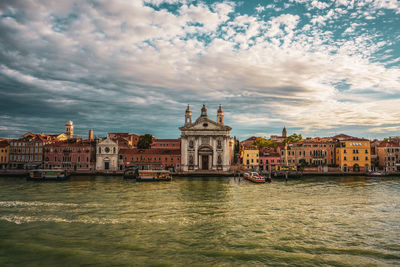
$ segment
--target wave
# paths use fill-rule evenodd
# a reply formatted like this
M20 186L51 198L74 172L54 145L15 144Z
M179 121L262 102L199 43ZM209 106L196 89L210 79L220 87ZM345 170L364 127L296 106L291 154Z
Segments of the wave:
M0 201L0 207L28 207L83 207L81 206L88 207L93 207L102 206L99 204L80 204L72 203L52 202L31 201L28 202L26 201Z

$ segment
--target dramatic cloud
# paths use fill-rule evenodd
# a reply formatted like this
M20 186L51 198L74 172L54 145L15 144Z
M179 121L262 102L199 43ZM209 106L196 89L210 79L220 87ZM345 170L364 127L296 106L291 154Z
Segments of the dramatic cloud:
M290 130L312 135L328 135L335 132L346 132L350 134L375 136L398 135L400 113L398 107L400 103L399 32L399 5L397 1L384 0L380 1L362 0L312 1L300 0L280 1L267 5L261 1L256 2L169 0L120 1L29 1L3 0L0 6L0 136L17 136L26 131L61 132L66 121L73 120L78 133L85 134L90 127L99 135L114 131L149 132L160 137L175 137L179 135L178 127L182 125L186 104L192 104L194 116L198 115L202 103L207 103L210 116L215 117L218 104L222 104L225 112L225 122L234 128L232 134L242 137L258 133L277 133L285 124Z

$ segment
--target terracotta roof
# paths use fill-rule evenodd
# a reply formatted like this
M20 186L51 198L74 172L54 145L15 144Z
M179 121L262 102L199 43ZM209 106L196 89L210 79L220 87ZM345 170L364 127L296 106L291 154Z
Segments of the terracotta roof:
M91 141L87 139L77 139L73 138L75 139L70 139L63 141L59 141L51 144L47 144L46 147L55 147L76 146L83 146L94 145L95 143L95 141Z
M353 138L355 137L344 134L339 134L334 136L331 138L338 139L346 139Z
M376 146L379 147L400 147L400 143L398 142L383 142L378 145Z
M156 154L167 155L179 155L181 154L181 150L179 149L139 149L136 148L132 149L120 149L119 154L139 154L146 155L150 154L152 155Z
M3 148L8 146L9 144L10 143L6 140L1 140L0 143L0 147Z

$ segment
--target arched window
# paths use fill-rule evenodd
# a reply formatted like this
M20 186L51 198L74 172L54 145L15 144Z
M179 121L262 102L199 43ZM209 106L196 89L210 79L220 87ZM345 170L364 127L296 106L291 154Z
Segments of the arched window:
M116 152L116 148L114 146L113 151L114 155Z

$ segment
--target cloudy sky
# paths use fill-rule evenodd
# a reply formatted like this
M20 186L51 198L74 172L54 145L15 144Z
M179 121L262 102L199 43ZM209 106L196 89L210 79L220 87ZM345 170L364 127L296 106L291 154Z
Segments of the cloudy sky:
M202 103L206 103L209 116L215 119L218 104L222 104L225 115L225 123L233 128L232 133L242 139L252 135L266 136L279 133L285 124L289 133L296 132L308 136L326 136L342 133L371 138L400 135L400 3L396 0L314 0L260 1L122 0L104 1L2 0L0 6L0 137L18 136L27 131L57 133L63 131L66 121L73 120L77 134L86 135L89 128L94 128L96 136L118 131L142 134L149 133L161 138L174 138L180 135L178 127L183 125L186 105L191 104L194 119L198 117Z

